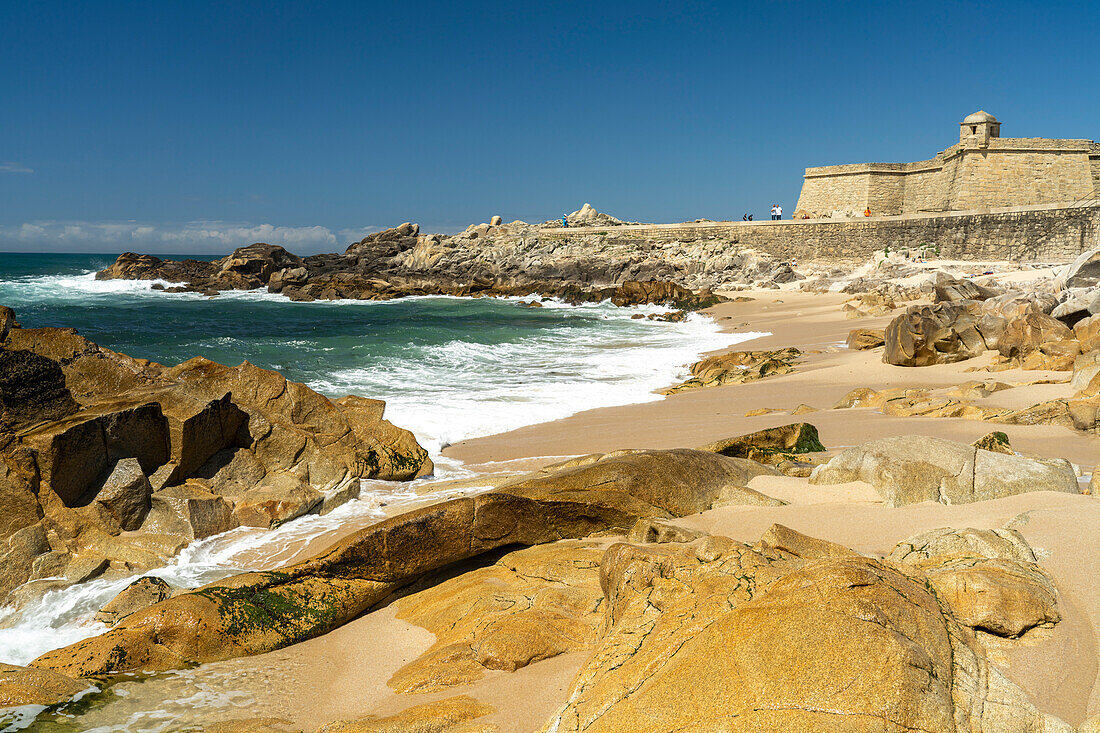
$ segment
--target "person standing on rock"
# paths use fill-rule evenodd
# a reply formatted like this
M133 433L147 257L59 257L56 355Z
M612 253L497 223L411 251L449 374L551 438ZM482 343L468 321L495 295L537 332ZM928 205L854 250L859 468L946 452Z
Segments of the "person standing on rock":
M770 216L771 220L775 220L776 218L776 206L774 203L771 207L770 212Z
M781 221L783 212L780 204L776 204L775 209L775 214L774 218Z
M563 214L562 217L562 227L564 228L568 228L568 224L567 215Z

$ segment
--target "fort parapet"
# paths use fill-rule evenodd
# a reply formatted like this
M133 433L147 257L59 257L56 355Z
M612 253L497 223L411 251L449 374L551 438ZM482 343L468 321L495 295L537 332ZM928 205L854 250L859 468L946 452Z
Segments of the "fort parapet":
M978 210L996 207L1036 205L1080 201L1100 197L1100 144L1084 139L1000 138L1000 122L984 111L969 115L960 125L959 142L928 160L906 163L861 163L807 168L794 216L812 218L861 216L868 208L873 215Z
M595 236L656 241L712 239L728 243L731 250L755 250L783 258L868 261L888 247L892 251L938 249L942 258L977 261L1005 260L1055 262L1069 261L1081 253L1100 246L1100 202L1000 208L983 211L924 213L866 218L739 222L711 222L603 227L546 228L540 231L540 238L568 238Z

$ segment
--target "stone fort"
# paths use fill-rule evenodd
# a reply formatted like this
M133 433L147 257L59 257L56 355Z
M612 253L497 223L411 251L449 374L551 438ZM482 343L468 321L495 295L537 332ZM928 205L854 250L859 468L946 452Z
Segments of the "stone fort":
M800 197L794 213L795 219L863 216L868 208L873 216L958 211L987 211L991 208L1080 202L1100 197L1100 144L1084 139L1001 138L999 120L981 110L965 118L960 126L959 142L928 160L906 163L863 163L806 168Z

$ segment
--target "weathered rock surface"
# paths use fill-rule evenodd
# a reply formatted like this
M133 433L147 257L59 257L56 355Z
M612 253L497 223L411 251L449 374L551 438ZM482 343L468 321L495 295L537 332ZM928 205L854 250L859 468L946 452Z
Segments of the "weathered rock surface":
M766 429L700 446L698 450L708 451L731 457L747 458L762 463L773 465L785 460L792 460L807 453L824 451L825 447L821 444L816 427L808 423L792 423L787 425Z
M762 540L753 548L724 538L705 537L686 544L647 546L615 544L605 553L600 570L606 597L603 635L575 679L566 706L542 729L547 732L615 733L640 730L663 732L690 730L771 731L1004 731L1013 733L1052 730L1062 723L1039 712L1022 691L998 672L972 634L931 591L919 569L895 567L797 534L785 528L773 528L776 542ZM781 548L788 545L805 548L802 557Z
M848 348L854 350L867 350L879 347L885 345L885 331L881 329L854 329L849 332L846 342Z
M794 369L801 354L801 350L791 347L785 349L770 351L734 351L708 357L692 365L690 369L692 377L681 384L663 391L662 394L670 394L691 389L714 387L742 383L770 376L790 373Z
M883 356L883 362L900 366L924 366L961 361L982 354L987 346L978 329L980 306L971 301L937 303L931 306L912 306L903 314L895 318L885 329L885 348Z
M0 709L28 705L52 706L67 701L90 688L91 684L86 681L71 678L59 673L34 667L23 667L0 663Z
M172 588L162 579L150 576L138 578L95 614L94 620L111 626L138 611L165 600L171 596L173 592Z
M1020 534L1012 530L939 529L923 533L900 543L889 557L891 561L912 565L922 570L935 590L936 597L949 608L954 617L966 626L1002 637L1016 637L1035 627L1053 625L1062 619L1057 607L1057 595L1052 578L1037 564L1033 551Z
M833 484L862 480L874 486L888 506L899 506L926 501L955 504L986 500L1033 491L1078 492L1076 476L1070 463L1061 459L1032 459L977 449L972 446L944 439L924 436L899 436L875 440L846 450L815 470L809 480L815 484Z
M269 527L311 511L326 511L357 495L361 478L405 480L431 472L431 461L412 435L383 420L384 402L356 397L331 400L274 372L246 363L230 368L198 357L172 368L112 352L84 339L71 329L13 329L9 330L0 353L0 597L27 580L46 577L87 578L88 573L65 570L74 560L131 572L158 566L188 542L244 524ZM272 251L242 255L225 267L238 274L261 272Z
M370 716L352 721L339 721L322 726L316 733L492 733L500 729L496 725L475 722L480 718L495 712L495 708L465 695L458 696L414 706L390 716Z
M753 477L775 471L755 462L691 450L664 451L626 451L580 458L543 470L486 493L415 510L356 532L317 557L276 571L243 574L158 603L127 618L106 634L43 655L34 664L81 676L136 670L164 670L201 662L268 651L327 632L362 613L397 588L442 567L509 545L534 545L570 537L577 538L618 526L624 532L640 518L671 518L708 510L728 487L742 487Z

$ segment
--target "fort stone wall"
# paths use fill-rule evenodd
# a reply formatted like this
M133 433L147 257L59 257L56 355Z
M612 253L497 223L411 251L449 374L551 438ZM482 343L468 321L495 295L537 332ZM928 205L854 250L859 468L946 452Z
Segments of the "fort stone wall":
M925 212L957 211L1080 201L1100 196L1100 145L1085 139L999 138L1000 123L983 111L967 118L961 127L960 142L937 154L933 159L910 163L881 163L851 164L806 168L802 193L794 211L795 218L816 218L858 215L869 208L874 216Z
M731 251L753 250L779 257L805 260L866 261L883 252L938 247L942 258L979 261L1007 260L1041 262L1065 262L1090 249L1100 247L1100 205L1059 207L1033 207L989 213L946 213L845 220L838 219L744 222L708 222L661 225L634 225L598 228L543 229L539 238L569 238L594 236L662 242L709 239L727 243Z

